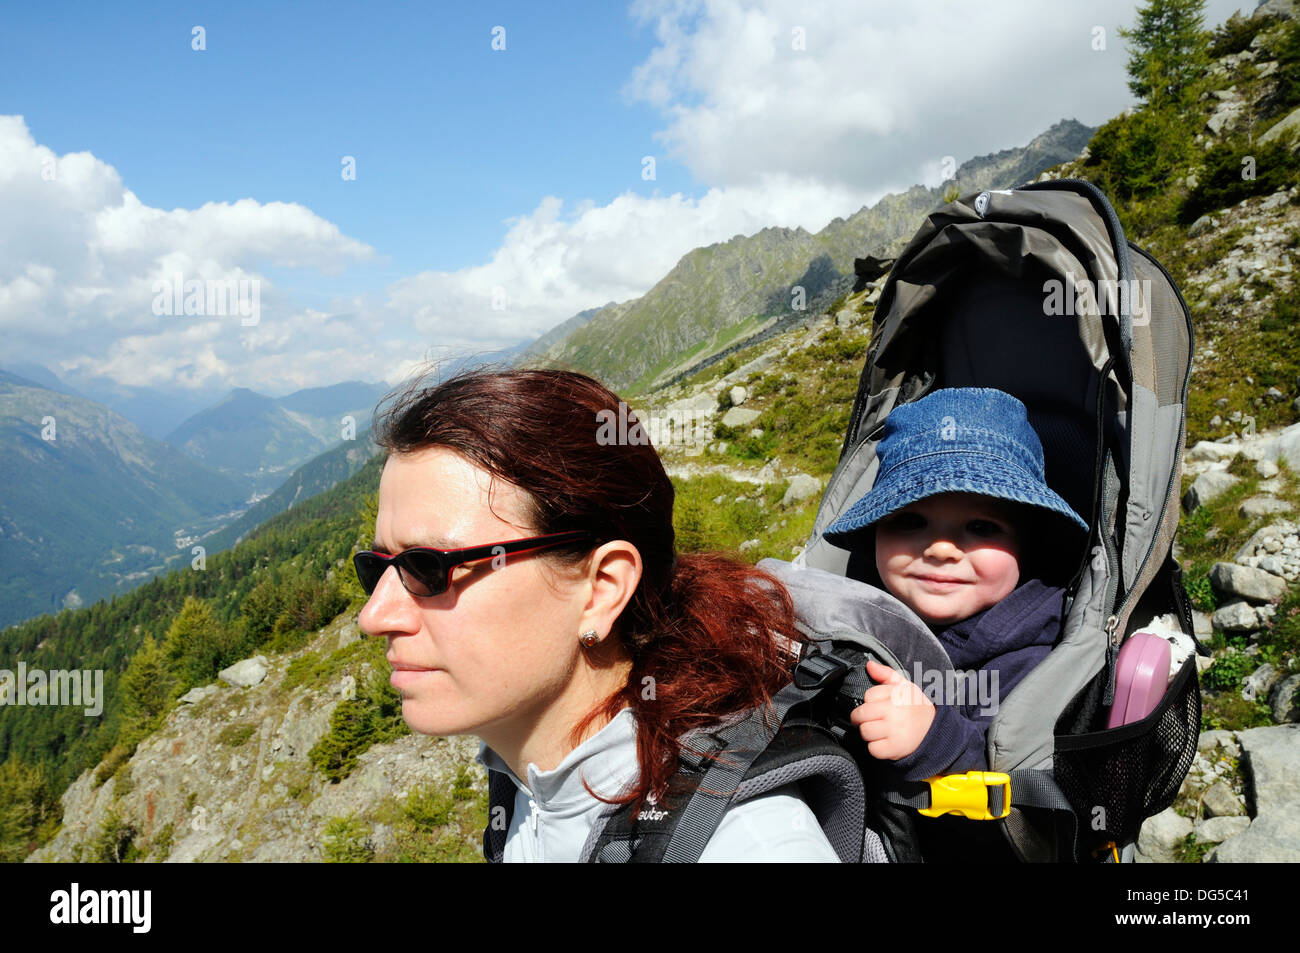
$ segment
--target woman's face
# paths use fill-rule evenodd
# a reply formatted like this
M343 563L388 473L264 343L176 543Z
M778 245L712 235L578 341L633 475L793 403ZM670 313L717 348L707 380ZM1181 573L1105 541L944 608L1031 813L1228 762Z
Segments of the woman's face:
M455 569L447 592L423 598L408 593L391 565L384 573L358 619L366 634L387 637L392 685L401 693L403 718L414 731L435 735L475 734L494 747L528 738L539 729L565 732L585 714L578 683L582 667L579 635L585 596L579 574L566 574L534 553L482 561ZM447 549L481 545L540 535L524 518L526 497L518 487L496 480L452 450L434 446L416 452L391 454L382 473L373 550L390 554L419 546Z

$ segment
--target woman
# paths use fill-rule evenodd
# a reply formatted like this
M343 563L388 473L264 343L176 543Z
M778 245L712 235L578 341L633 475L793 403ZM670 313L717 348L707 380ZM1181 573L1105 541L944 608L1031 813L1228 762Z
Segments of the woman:
M402 694L404 718L416 732L476 735L485 743L480 758L489 770L511 779L517 791L503 859L574 861L612 803L652 803L678 768L679 737L766 701L790 678L789 640L798 640L788 595L751 567L716 556L674 554L672 521L673 487L649 441L614 443L596 437L605 411L620 414L619 398L591 378L561 370L464 374L430 387L412 386L382 416L374 438L389 454L380 483L374 552L357 554L357 573L370 597L358 620L365 632L388 639L393 684ZM729 809L700 859L836 860L811 812L791 786Z

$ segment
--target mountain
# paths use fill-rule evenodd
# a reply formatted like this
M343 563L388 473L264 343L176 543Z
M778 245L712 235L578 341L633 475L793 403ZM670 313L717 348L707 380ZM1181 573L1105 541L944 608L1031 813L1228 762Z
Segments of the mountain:
M280 484L290 470L368 427L374 406L387 390L383 385L354 382L301 390L280 398L271 398L246 388L236 388L219 403L192 416L168 435L166 441L203 464L246 481L254 493L265 494Z
M48 389L16 374L0 372L0 543L0 627L39 613L80 605L121 592L157 572L189 561L188 552L178 551L178 542L242 507L247 495L239 482L192 461L172 447L141 434L130 421L93 401Z
M380 450L371 440L371 431L368 426L353 439L345 441L300 466L270 494L257 502L234 521L203 541L209 552L218 552L235 545L252 531L277 515L348 480Z
M1063 120L1022 147L968 160L957 169L955 179L940 188L916 186L904 193L887 197L845 219L836 219L815 235L803 229L771 228L691 251L643 297L603 308L558 341L540 350L536 344L525 357L531 363L571 366L596 375L612 387L638 394L665 382L691 362L747 336L780 319L798 316L795 288L802 288L802 313L812 313L852 285L854 258L871 253L890 255L950 188L964 193L1020 185L1046 169L1079 155L1094 131L1073 120Z

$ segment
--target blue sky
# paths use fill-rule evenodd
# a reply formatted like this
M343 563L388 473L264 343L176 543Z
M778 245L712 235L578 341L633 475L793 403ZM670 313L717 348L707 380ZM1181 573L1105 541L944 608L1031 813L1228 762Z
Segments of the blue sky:
M1133 22L1132 0L919 0L906 4L833 0L638 0L634 3L362 4L7 4L0 13L0 322L10 363L41 363L83 389L146 388L199 400L245 385L272 395L355 378L395 381L421 359L454 349L489 350L532 338L582 309L643 294L689 249L772 225L817 229L917 180L936 184L941 163L1022 144L1063 117L1097 125L1130 104L1119 25ZM152 307L154 282L172 277L260 281L260 319L254 327L221 315L160 315ZM1211 0L1207 24L1251 3ZM344 156L355 157L355 180L341 177ZM493 50L493 28L504 27L505 50ZM202 26L204 50L193 50L193 27ZM654 179L642 175L646 156L654 157Z

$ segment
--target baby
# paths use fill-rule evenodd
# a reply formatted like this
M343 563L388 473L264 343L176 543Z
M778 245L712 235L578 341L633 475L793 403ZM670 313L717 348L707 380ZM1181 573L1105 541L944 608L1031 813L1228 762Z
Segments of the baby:
M894 761L905 780L921 780L938 774L987 769L987 730L997 703L1049 652L1060 631L1064 590L1034 577L1033 567L1045 564L1035 545L1041 540L1065 552L1081 552L1088 525L1045 483L1042 447L1019 399L993 389L943 389L895 409L887 418L878 448L879 472L873 487L824 533L831 542L848 549L874 543L875 565L883 586L927 623L947 652L955 668L975 673L972 680L990 689L936 705L902 673L871 660L866 671L875 683L851 716L873 757Z

